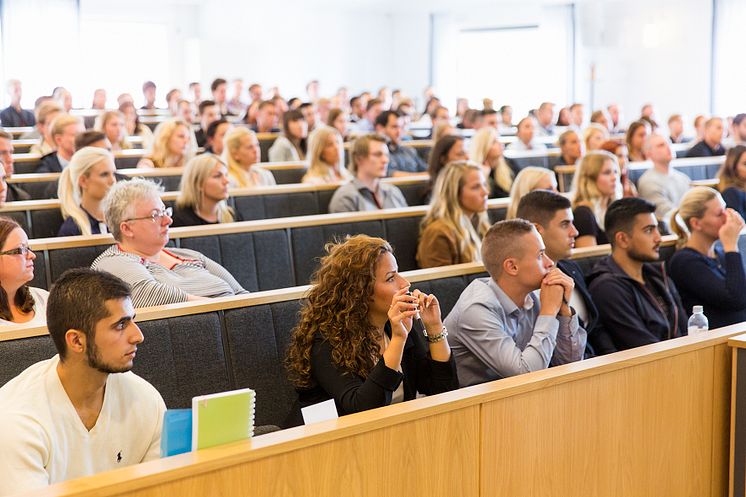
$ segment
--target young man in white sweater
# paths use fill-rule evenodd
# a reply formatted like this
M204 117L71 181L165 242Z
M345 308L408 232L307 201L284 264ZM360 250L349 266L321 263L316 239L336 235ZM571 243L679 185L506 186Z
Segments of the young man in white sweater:
M16 494L59 482L158 458L165 405L158 391L146 381L130 372L138 346L143 340L143 335L133 320L135 314L128 285L111 274L87 269L76 269L65 272L52 288L47 305L47 325L58 352L57 356L31 366L0 389L0 495Z

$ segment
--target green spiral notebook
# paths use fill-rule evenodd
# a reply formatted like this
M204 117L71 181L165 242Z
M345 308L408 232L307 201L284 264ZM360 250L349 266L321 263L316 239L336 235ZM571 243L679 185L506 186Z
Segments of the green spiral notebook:
M255 392L251 389L236 390L194 397L192 401L192 413L193 417L192 430L192 451L247 439L253 436L255 404Z

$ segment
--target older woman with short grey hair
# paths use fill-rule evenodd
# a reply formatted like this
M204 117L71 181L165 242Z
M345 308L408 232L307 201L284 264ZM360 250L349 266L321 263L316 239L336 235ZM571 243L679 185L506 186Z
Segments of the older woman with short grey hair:
M137 308L247 293L225 268L198 252L189 249L165 248L168 241L172 210L164 205L160 197L160 188L152 181L136 178L130 181L115 183L104 200L104 210L107 226L118 243L105 251L92 263L92 268L109 272L121 278L131 286L133 303Z

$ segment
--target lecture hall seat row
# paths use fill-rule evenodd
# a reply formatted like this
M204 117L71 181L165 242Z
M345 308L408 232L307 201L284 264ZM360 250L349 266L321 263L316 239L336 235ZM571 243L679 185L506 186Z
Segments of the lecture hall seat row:
M268 187L236 189L230 191L229 205L235 209L244 221L300 216L326 214L331 199L339 184L318 185L302 184L289 184ZM0 208L0 215L11 217L19 223L31 238L56 237L63 220L58 199L40 200L9 202ZM383 181L396 185L401 191L410 206L422 205L423 193L428 177L419 175L406 177L384 179ZM157 176L153 174L148 176L166 185L166 192L162 194L163 201L168 205L173 206L178 195L178 181L181 176ZM47 183L42 182L24 182L24 187L43 185ZM140 170L133 170L132 176L140 176ZM156 173L162 170L149 170L148 173ZM51 175L38 175L41 179Z

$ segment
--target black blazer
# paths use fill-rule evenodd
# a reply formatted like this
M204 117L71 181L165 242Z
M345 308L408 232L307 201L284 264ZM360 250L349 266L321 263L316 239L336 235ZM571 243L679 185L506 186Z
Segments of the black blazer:
M592 299L585 282L585 278L579 265L575 262L568 259L557 261L557 267L564 273L572 277L576 288L583 299L586 307L588 320L587 324L581 321L581 326L586 330L588 338L585 354L585 358L588 358L617 351L610 337L605 330L599 319L599 312Z
M320 334L315 337L311 352L311 375L315 386L309 389L298 389L299 398L285 423L289 427L304 424L300 409L333 398L339 415L344 415L389 405L394 392L404 380L404 400L415 399L417 392L428 395L458 389L458 381L453 353L448 362L441 362L430 359L428 344L420 327L415 324L406 341L403 353L400 373L387 367L382 357L365 378L345 371L333 363L329 343ZM386 335L391 336L390 326L387 322L385 329Z
M46 155L41 158L40 163L37 167L35 171L37 173L62 173L62 167L58 159L56 151L50 153Z

